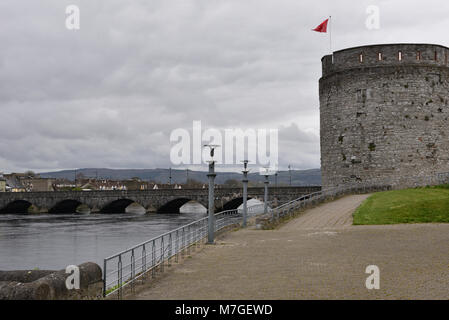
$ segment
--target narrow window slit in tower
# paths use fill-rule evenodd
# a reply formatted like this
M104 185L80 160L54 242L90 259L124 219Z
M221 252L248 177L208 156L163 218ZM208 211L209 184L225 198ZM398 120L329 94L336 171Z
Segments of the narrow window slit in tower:
M402 53L400 50L398 53L398 60L401 61L402 61Z
M417 51L416 59L419 61L420 59L421 61L421 52L419 51Z
M434 60L437 61L438 61L438 54L436 50L434 53Z
M359 62L362 63L363 61L363 53L360 53L359 58Z
M381 61L383 60L383 57L381 52L379 52L378 55L378 60Z

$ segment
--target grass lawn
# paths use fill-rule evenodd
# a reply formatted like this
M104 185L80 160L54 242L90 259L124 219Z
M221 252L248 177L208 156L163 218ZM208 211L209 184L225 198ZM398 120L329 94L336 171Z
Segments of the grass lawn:
M354 225L377 225L388 224L411 223L423 223L440 222L449 223L449 185L441 186L399 190L390 191L375 193L363 202L361 206L354 212Z

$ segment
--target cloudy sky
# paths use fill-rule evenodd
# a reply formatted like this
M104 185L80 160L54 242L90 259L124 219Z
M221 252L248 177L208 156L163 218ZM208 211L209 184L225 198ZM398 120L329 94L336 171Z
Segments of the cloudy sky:
M333 49L376 43L411 42L437 43L448 46L449 1L363 1L233 0L1 0L0 8L0 171L6 172L30 169L39 171L86 167L141 168L170 167L170 133L177 128L191 129L193 120L201 120L204 127L223 130L227 128L279 128L279 157L281 169L290 164L296 169L319 168L319 115L318 82L321 75L320 58L329 52L329 35L310 31L329 15L333 17L332 29ZM66 5L77 4L81 12L80 30L70 31L65 27ZM380 30L369 30L365 25L368 5L377 5L380 10Z

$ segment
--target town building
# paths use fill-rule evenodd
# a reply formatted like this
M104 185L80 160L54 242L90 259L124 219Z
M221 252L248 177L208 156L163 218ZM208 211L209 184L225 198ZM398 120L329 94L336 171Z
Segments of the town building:
M4 178L2 173L0 173L0 192L6 192L6 179Z

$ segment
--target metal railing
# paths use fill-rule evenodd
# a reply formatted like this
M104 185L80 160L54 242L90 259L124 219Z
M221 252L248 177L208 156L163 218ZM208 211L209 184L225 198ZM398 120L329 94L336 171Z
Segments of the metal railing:
M431 176L409 177L407 179L407 184L402 185L401 183L395 180L385 181L387 183L372 184L374 183L357 183L350 185L345 185L341 187L330 188L306 195L300 197L270 210L269 211L272 220L278 219L284 216L309 205L310 204L316 204L337 198L345 195L354 194L362 194L374 192L385 191L407 187L411 188L415 187L432 186L449 183L449 172L441 172Z
M199 244L206 241L207 236L208 216L181 227L165 233L104 259L103 272L103 296L105 297L116 293L121 299L123 289L129 285L133 291L136 280L146 278L150 273L153 278L158 268L163 273L165 264L171 265L172 260L178 261L180 255L184 256L190 254L190 250L195 250ZM215 223L215 231L219 231L228 226L236 223L241 220L237 209L220 212L214 215Z
M310 194L301 196L300 198L291 201L277 207L273 209L271 209L269 213L271 214L273 221L276 217L278 219L292 212L308 205L316 199L322 196L322 192L320 191L321 192L317 192Z
M163 273L165 264L171 265L172 260L178 261L180 256L190 255L190 250L195 250L199 245L207 240L208 216L168 232L104 259L103 274L103 293L105 297L116 293L120 300L124 288L130 286L133 291L136 280L146 278L151 272L151 277L155 277L157 269ZM269 208L268 212L273 220L278 219L297 210L312 204L316 204L348 194L363 193L378 191L391 190L391 185L359 185L329 189L305 195L274 208ZM240 223L242 208L220 212L214 215L215 223L215 231L219 231L230 225ZM248 207L248 217L264 214L264 203Z
M336 188L332 188L328 189L302 196L294 200L288 202L270 210L271 218L273 221L287 215L291 214L295 211L299 210L308 206L334 199L338 197L350 194L361 194L373 192L391 190L393 186L389 185L378 185L359 184L355 185Z
M172 261L178 262L180 255L184 256L190 254L190 250L195 250L197 246L206 241L207 237L208 216L158 236L104 259L103 272L103 294L105 297L116 293L120 299L124 288L129 286L133 292L135 283L138 279L144 279L149 275L154 278L157 271L163 272L166 264L170 265ZM317 192L305 195L274 208L269 207L268 211L272 218L279 218L311 203L319 202L330 197L335 197L345 193L355 192L354 188L346 189L335 189ZM235 209L220 212L214 215L215 223L215 231L219 231L228 226L233 224L240 223L242 209ZM254 216L264 214L264 203L252 206L247 209L248 216Z

